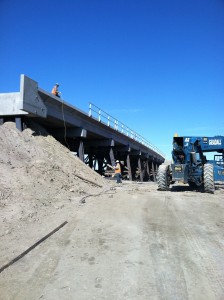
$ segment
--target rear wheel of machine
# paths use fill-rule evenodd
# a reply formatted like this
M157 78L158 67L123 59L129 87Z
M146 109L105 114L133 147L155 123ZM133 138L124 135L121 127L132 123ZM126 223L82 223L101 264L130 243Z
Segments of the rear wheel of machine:
M204 167L204 191L207 193L214 193L215 189L214 180L214 166L211 164L205 164Z
M167 191L169 188L170 183L169 178L169 166L167 165L160 165L158 169L157 177L158 185L158 189L161 191Z

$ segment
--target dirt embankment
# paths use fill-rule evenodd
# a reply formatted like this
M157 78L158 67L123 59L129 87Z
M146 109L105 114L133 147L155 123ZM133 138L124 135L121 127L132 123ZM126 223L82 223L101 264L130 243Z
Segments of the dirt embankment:
M105 182L103 178L84 164L66 148L57 141L41 127L34 123L31 129L27 129L21 132L16 129L14 123L8 122L0 126L0 216L2 225L0 231L1 241L0 250L1 254L0 263L4 263L10 259L30 245L31 240L35 241L51 230L65 220L69 215L71 211L78 210L80 199L87 195L100 193L105 187ZM80 179L80 176L86 179L86 181Z

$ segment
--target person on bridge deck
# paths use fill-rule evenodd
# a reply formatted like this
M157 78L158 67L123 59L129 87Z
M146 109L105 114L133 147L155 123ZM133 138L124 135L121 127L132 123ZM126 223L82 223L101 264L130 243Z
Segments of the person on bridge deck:
M117 183L122 183L121 177L122 179L121 172L121 168L120 164L118 160L116 160L116 164L114 168L115 170L115 177L117 181Z
M58 90L59 85L60 84L56 83L52 90L52 94L57 95L55 96L60 97L60 92Z

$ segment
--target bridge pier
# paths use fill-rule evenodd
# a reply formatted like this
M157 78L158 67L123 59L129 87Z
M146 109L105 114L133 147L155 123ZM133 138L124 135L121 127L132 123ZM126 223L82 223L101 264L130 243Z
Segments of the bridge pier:
M114 166L115 164L115 159L114 154L113 147L110 147L109 153L110 161L111 165Z
M8 116L4 117L0 117L0 125L3 125L5 122L9 121L14 122L16 127L19 131L24 131L22 130L26 128L26 126L22 117L20 116Z
M19 131L23 131L22 121L21 117L16 117L15 119L16 127Z
M132 171L130 159L130 155L129 152L127 153L126 162L128 170L128 177L131 182L132 180Z
M155 183L156 179L154 165L154 163L152 159L149 163L149 167L150 171L149 173L150 177L150 181L154 181Z
M149 163L147 159L146 164L146 169L148 176L148 181L150 181L150 176Z
M84 162L84 144L82 139L79 139L79 140L78 155L79 159Z
M141 182L143 182L143 177L142 164L140 156L138 158L138 167L140 179Z

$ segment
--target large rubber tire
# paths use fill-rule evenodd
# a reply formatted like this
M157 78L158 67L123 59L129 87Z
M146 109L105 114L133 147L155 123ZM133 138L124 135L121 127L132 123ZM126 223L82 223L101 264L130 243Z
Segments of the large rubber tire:
M157 174L158 190L162 191L166 191L169 190L170 181L169 178L169 171L170 173L169 165L163 165L163 164L159 166Z
M211 164L205 164L204 167L204 192L209 193L214 193L215 189L214 178L214 166Z

